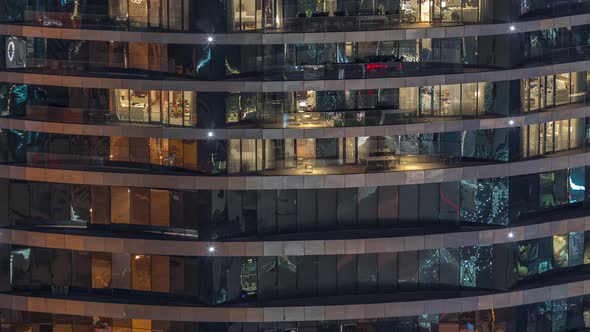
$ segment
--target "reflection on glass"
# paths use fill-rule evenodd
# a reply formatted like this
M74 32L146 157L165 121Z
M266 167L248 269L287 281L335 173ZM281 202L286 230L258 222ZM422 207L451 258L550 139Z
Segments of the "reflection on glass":
M110 288L112 280L112 274L111 257L110 253L92 252L92 288Z
M553 238L553 261L555 267L568 267L568 235L554 235Z

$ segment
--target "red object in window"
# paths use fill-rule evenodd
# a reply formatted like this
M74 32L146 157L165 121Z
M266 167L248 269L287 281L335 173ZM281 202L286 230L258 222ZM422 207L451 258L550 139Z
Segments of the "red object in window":
M371 64L366 64L366 70L369 71L380 70L386 68L386 66L384 64L380 63L369 63Z

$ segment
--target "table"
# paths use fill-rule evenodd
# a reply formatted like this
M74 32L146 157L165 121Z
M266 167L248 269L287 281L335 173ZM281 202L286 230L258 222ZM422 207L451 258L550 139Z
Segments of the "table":
M386 155L388 156L371 156L367 157L362 160L367 166L368 167L372 167L379 168L379 164L380 166L381 164L383 169L390 169L392 163L395 164L397 160L396 156L390 155Z

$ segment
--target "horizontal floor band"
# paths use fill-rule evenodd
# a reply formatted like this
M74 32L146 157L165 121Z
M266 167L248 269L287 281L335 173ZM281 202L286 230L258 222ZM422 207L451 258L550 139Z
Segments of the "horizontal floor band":
M586 280L550 286L496 294L457 298L402 302L345 305L243 308L162 306L100 302L95 300L85 301L23 296L0 294L0 308L33 312L132 319L213 322L267 322L369 319L465 312L517 306L590 294L590 280Z
M138 238L90 236L7 229L0 229L0 243L15 245L71 250L152 255L187 256L218 256L222 257L233 256L289 256L387 253L446 248L457 248L466 246L501 244L541 238L573 232L583 232L590 229L590 216L502 229L395 237L360 239L332 240L263 241L239 242L217 242L157 240ZM215 247L214 254L208 249Z

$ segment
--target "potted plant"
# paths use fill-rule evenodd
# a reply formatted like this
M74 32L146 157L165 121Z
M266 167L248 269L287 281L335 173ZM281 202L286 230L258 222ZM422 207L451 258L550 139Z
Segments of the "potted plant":
M107 324L99 320L95 322L94 325L93 331L96 332L112 332L112 328Z

